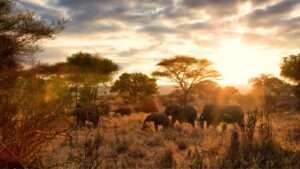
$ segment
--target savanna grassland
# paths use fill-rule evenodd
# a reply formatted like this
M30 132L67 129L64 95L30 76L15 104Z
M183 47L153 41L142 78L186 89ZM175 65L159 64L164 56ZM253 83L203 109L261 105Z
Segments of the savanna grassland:
M244 46L234 37L230 38L227 34L217 43L219 37L210 42L205 42L210 35L204 37L204 43L212 47L222 46L211 51L223 51L217 67L209 57L180 54L184 51L181 46L175 49L177 54L149 59L147 52L156 54L158 45L162 54L170 47L160 42L152 46L138 49L127 46L129 51L120 51L128 45L143 44L138 38L146 37L140 32L152 31L159 34L159 38L173 40L160 35L169 32L154 25L143 28L132 24L126 30L132 27L136 39L132 42L122 36L128 33L122 31L121 41L117 40L118 33L109 40L111 44L99 45L89 39L84 42L81 38L94 38L88 31L103 31L105 35L111 35L108 30L119 30L106 25L98 25L98 13L111 19L120 18L115 24L125 28L129 23L120 23L123 19L143 21L138 17L159 15L172 8L157 8L153 11L143 13L135 12L131 16L125 11L134 7L148 8L160 1L120 1L124 6L117 8L109 6L111 2L115 5L120 5L115 1L65 1L51 1L31 0L24 2L20 0L0 0L0 169L242 169L296 169L300 167L300 53L285 54L271 70L280 70L280 74L272 74L255 70L257 62L267 63L274 60L267 57L255 60L249 59L249 55L258 58L267 53L263 52L257 56L239 49ZM300 2L295 0L287 1L282 0L271 4L264 9L253 8L254 18L264 18L263 11L268 10L277 17L281 11L289 11ZM44 45L56 50L49 42L57 36L63 37L54 46L66 49L70 47L72 52L42 56L35 55ZM174 34L188 32L189 36L181 36L188 43L179 43L189 45L188 40L192 34L186 28L200 27L204 29L211 29L213 25L207 25L198 21L179 23L184 29L179 31L171 30ZM279 26L292 24L284 29L272 29L287 32L289 38L299 33L291 28L299 21L294 10L289 19L276 22ZM188 1L176 2L175 5L206 5L208 15L215 6L229 5L224 1L215 1L211 7L208 1ZM242 91L237 85L226 85L221 83L222 73L236 78L231 80L238 82L248 78L247 91ZM252 5L265 5L266 1L260 2L247 0L246 6L240 8L248 11L222 20L227 21L243 15L247 15ZM91 27L84 21L85 30L75 24L81 19L95 19ZM91 51L91 44L110 51L104 55ZM70 4L77 12L72 12L64 7L54 13L52 8ZM60 12L70 15L70 20L55 19ZM300 46L288 44L277 33L281 43L274 46ZM26 6L42 12L38 14L27 10ZM116 50L114 46L120 47L119 56L110 50ZM248 30L238 26L239 35ZM236 64L236 59L242 64L248 63L248 68ZM109 9L95 9L93 5L102 7L102 4ZM69 25L74 32L63 32ZM135 72L126 69L128 65L133 65ZM136 58L150 62L145 66ZM233 28L216 33L217 37ZM79 10L86 4L91 10ZM121 17L114 14L109 17L113 12L120 12ZM82 17L86 13L96 16ZM192 44L185 49L195 49ZM167 12L172 17L176 17L171 11ZM75 42L77 30L79 41ZM248 58L239 59L247 53ZM233 24L223 23L219 27ZM270 32L266 29L257 32ZM241 5L243 1L234 1ZM187 27L186 23L195 24ZM221 11L226 14L230 10ZM50 12L49 17L43 15ZM268 65L263 65L262 70Z
M102 125L95 129L91 129L85 128L72 131L72 140L77 146L73 152L88 153L89 149L94 147L91 145L86 145L90 142L97 143L96 138L99 139L99 154L96 158L99 162L100 168L190 168L194 169L207 168L297 168L299 164L300 143L299 132L300 127L298 122L300 117L298 113L280 115L276 114L272 115L272 135L264 136L267 131L263 130L257 125L255 129L254 139L249 143L244 133L235 126L229 126L224 130L220 125L216 128L202 129L198 127L194 128L187 124L176 124L176 127L168 129L161 129L155 132L152 124L145 130L140 130L146 115L145 113L134 113L128 116L107 117L103 118ZM59 147L45 157L46 166L62 165L58 168L66 168L71 166L66 163L71 148L69 143L60 145L53 144ZM86 159L82 157L81 161L77 161L77 165L85 163L96 163L89 161L92 156L86 156ZM248 151L250 144L255 147L255 152ZM233 134L236 130L238 134L238 139L234 141ZM73 162L75 166L76 161L74 157ZM68 143L68 138L63 137ZM96 133L100 134L98 138ZM244 157L245 155L250 157Z

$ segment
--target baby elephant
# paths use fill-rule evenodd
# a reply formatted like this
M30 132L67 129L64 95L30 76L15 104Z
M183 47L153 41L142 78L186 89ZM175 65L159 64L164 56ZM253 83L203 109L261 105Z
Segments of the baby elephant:
M159 124L160 125L164 127L162 128L168 128L170 126L170 122L166 114L162 113L159 113L155 112L157 113L152 113L148 115L145 119L143 124L142 129L145 129L147 124L147 123L151 122L155 123L154 124L155 129L157 132Z

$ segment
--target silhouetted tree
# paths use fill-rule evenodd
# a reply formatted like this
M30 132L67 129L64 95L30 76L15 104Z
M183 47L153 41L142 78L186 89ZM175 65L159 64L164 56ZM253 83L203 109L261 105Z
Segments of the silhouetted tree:
M298 84L300 83L300 53L296 55L291 55L283 58L282 60L281 67L281 75L286 78Z
M77 101L77 95L80 95L81 101L87 103L95 102L97 98L98 88L99 84L103 84L105 87L105 83L110 82L112 79L114 74L118 71L119 67L115 63L110 60L97 55L88 53L78 52L68 57L66 62L62 62L51 65L39 65L33 69L40 73L38 74L43 74L48 76L52 75L56 75L60 76L66 80L67 80L69 84L73 85L75 90L76 96L76 103ZM81 89L78 88L81 86Z
M296 55L292 55L284 57L281 64L281 76L282 76L290 80L295 83L296 83L296 86L294 88L294 92L298 99L298 109L300 109L300 53Z
M186 105L188 100L189 95L196 85L203 81L216 79L219 75L219 73L212 67L212 63L209 60L205 59L198 59L193 57L185 56L176 56L171 58L162 60L157 64L158 68L153 74L155 76L169 79L178 84L178 88L179 86L183 93L183 105Z
M240 95L241 95L239 91L236 87L231 86L227 86L223 88L222 88L220 97L220 101L218 101L222 104L238 104L238 100Z
M42 39L52 38L62 28L63 22L58 22L54 24L49 24L38 17L34 13L26 11L20 11L14 6L16 1L8 0L0 0L0 110L1 114L0 119L0 168L29 168L33 161L39 159L39 153L43 146L60 132L57 128L57 123L63 112L65 97L50 100L46 99L46 85L44 80L36 78L35 72L26 72L22 69L22 65L28 61L33 60L32 55L38 48L37 42Z
M262 75L256 77L250 80L250 82L252 86L252 92L255 93L258 98L259 101L260 99L263 107L264 107L265 111L269 112L269 113L275 110L275 106L279 96L280 96L280 94L287 86L287 84L278 78L271 75L262 74Z
M30 12L17 11L17 9L13 9L14 1L8 0L0 0L0 78L1 88L12 87L12 84L17 76L15 72L21 68L21 64L31 58L31 54L38 49L37 42L42 39L51 38L62 28L63 23L64 22L60 21L54 24L50 25L44 21L36 17L34 13Z
M154 94L157 93L158 88L157 87L156 80L153 78L151 78L144 74L140 73L123 73L119 78L119 79L115 81L114 85L110 88L112 92L117 92L124 98L134 103L136 103L141 100Z

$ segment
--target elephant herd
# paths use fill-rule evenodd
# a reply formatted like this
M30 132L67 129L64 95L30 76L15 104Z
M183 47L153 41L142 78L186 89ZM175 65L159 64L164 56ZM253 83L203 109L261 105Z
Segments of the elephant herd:
M157 130L159 125L164 126L162 127L167 128L174 125L177 120L180 124L181 123L185 122L190 124L194 127L196 127L196 122L199 122L201 128L204 128L206 122L207 127L211 126L216 126L221 123L238 124L242 130L244 127L244 113L240 106L228 105L222 106L210 104L211 105L205 105L201 114L199 118L197 118L197 112L194 107L189 105L185 106L173 105L167 106L164 113L152 113L145 118L144 123L142 128L143 130L148 122L153 122L156 130ZM169 116L171 119L170 121Z
M144 120L142 127L142 130L146 128L148 123L153 123L156 131L160 125L164 128L173 127L176 122L183 123L188 123L195 127L196 127L197 121L201 128L204 128L206 122L206 127L212 126L216 126L221 123L238 124L243 130L244 126L244 115L243 111L240 106L228 105L223 106L211 104L205 105L202 112L198 119L196 110L192 105L181 106L177 104L173 104L166 107L164 112L158 112L150 113ZM76 117L76 127L82 127L87 122L91 123L95 128L98 124L100 116L109 114L110 108L107 104L97 105L99 106L94 105L86 106L77 105L75 109L72 114ZM132 111L130 107L126 106L122 106L114 110L115 114L126 115L130 115Z

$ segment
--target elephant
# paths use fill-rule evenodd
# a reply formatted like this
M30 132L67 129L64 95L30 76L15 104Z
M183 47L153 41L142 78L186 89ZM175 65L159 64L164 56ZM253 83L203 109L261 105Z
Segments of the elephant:
M230 124L234 124L235 123L239 125L243 130L244 126L244 113L241 107L240 106L230 105L225 105L223 106L213 104L207 105L204 106L202 114L201 114L199 119L200 125L203 129L204 127L204 122L206 122L208 128L211 124L212 125L216 126L222 122Z
M154 112L156 113L152 113L148 115L145 119L143 124L142 129L145 129L146 128L146 124L150 122L154 122L154 126L156 131L158 130L158 126L160 125L164 127L162 128L168 128L170 125L170 121L166 114L162 113L160 113Z
M99 110L97 105L89 105L85 107L83 107L79 104L77 104L75 109L73 113L73 114L76 118L76 123L77 127L85 126L86 122L91 122L95 128L98 124L100 115L101 115L101 112Z
M173 126L176 121L179 121L180 123L185 122L190 123L194 128L196 125L197 112L196 109L192 106L190 105L182 106L175 104L166 106L165 113L167 116L171 116Z

